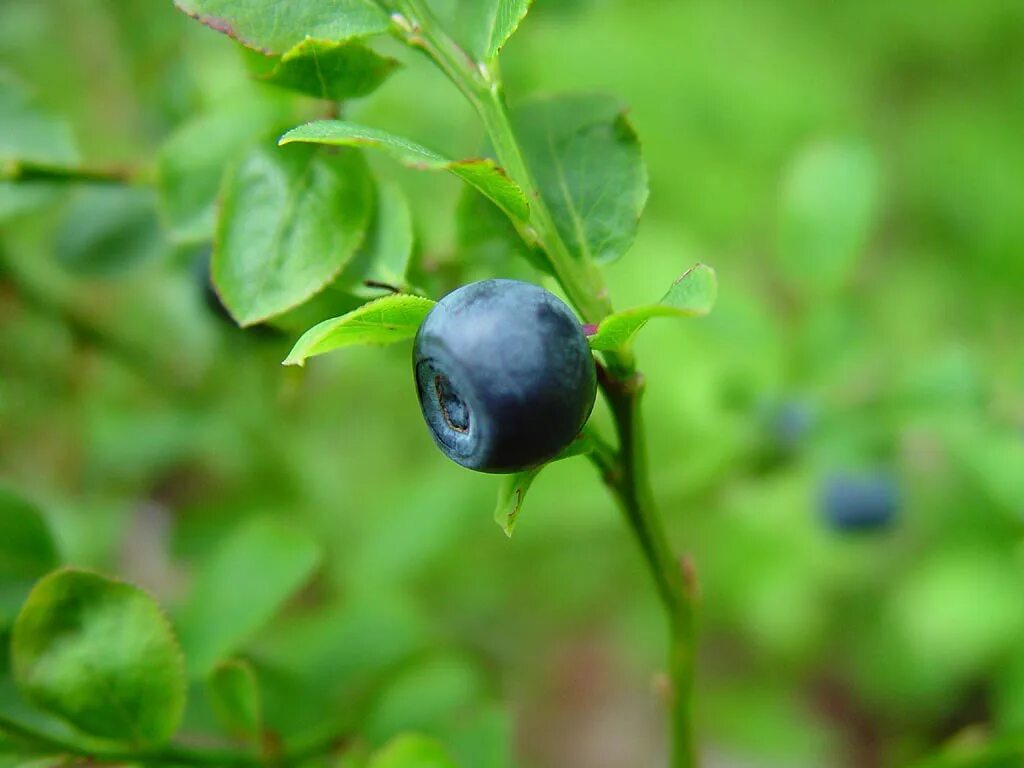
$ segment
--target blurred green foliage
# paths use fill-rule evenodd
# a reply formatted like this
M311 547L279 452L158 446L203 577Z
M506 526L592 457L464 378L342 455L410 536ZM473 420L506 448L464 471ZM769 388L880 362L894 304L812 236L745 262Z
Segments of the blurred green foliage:
M650 169L650 203L630 254L606 269L617 307L648 303L696 260L714 264L722 287L714 315L696 324L651 324L636 345L646 375L654 486L678 547L692 555L701 587L700 733L708 756L755 765L902 765L951 742L1024 739L1024 184L1024 6L1014 0L783 2L632 0L540 0L502 56L510 99L563 91L612 92L627 102ZM0 6L0 167L13 149L40 165L75 162L130 178L133 184L0 181L0 639L7 646L16 608L54 561L116 575L144 588L166 607L188 651L190 684L183 734L250 741L255 720L289 746L350 733L347 766L409 730L441 741L396 741L368 764L382 768L401 750L421 750L424 765L478 768L653 765L660 759L655 684L663 628L649 584L614 509L585 461L558 462L538 477L511 542L493 525L494 481L447 464L420 423L406 348L344 350L301 369L279 367L300 329L349 307L339 293L282 328L239 330L212 310L204 272L223 177L246 149L324 111L324 103L262 83L233 42L153 0L5 0ZM416 235L414 280L435 295L468 280L497 275L541 279L529 262L475 232L471 259L461 257L453 212L464 205L458 180L367 156L377 176L406 193ZM343 105L350 119L410 136L452 158L478 154L482 132L456 91L422 61L385 43L379 52L404 63L373 96ZM846 470L884 471L900 489L900 513L887 529L858 536L835 530L817 504L822 478ZM63 726L27 709L11 681L5 652L0 655L0 712L62 736Z

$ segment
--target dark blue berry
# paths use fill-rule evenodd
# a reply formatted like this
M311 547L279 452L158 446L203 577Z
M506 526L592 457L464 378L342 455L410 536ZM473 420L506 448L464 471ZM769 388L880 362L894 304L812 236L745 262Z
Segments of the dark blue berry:
M894 479L888 474L878 471L862 473L845 472L832 474L825 479L821 489L821 508L826 521L831 527L843 531L864 531L880 529L891 523L899 508L899 492Z
M534 284L495 278L466 285L445 296L422 322L414 346L414 370L422 412L437 445L449 458L463 466L484 472L509 473L536 466L556 456L576 438L591 413L596 395L595 365L583 330L571 310L557 297Z

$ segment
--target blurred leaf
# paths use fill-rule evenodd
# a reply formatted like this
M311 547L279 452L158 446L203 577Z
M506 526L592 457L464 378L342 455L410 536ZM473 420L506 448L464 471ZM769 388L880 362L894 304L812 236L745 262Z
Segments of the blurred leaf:
M381 56L361 43L352 41L332 42L307 38L284 54L271 70L258 79L280 87L300 92L321 99L337 101L365 96L377 89L400 65L395 59Z
M509 538L511 537L527 493L534 480L544 468L553 462L592 452L596 448L593 439L584 432L579 436L557 457L544 465L520 472L504 475L500 477L497 503L494 515L495 520Z
M34 582L58 565L58 553L48 526L41 512L36 506L12 491L0 486L0 627L13 618ZM0 655L4 655L4 645L0 643Z
M59 198L62 192L66 191L63 185L58 182L39 181L31 182L22 182L0 181L0 224L8 222L18 217L49 205Z
M0 172L9 163L29 162L49 166L71 166L77 164L79 158L69 123L49 115L35 105L29 93L8 70L0 68Z
M485 698L484 681L478 666L459 656L443 656L426 659L408 667L393 679L377 696L365 727L365 735L373 742L382 741L399 734L412 731L439 736L477 709Z
M460 197L456 212L457 235L459 252L466 262L479 263L502 270L506 261L521 257L540 270L552 275L552 269L542 249L529 247L516 230L513 224L500 208L488 199L466 187Z
M382 181L378 186L377 204L370 233L363 247L345 268L335 283L338 287L362 298L378 298L382 291L407 290L407 274L414 247L414 239L412 215L407 201L399 185Z
M156 197L152 190L129 186L102 185L82 187L75 192L57 233L54 248L55 256L64 268L75 274L109 276L116 275L144 261L158 257L166 248L156 210Z
M851 273L868 240L878 206L879 182L875 158L868 147L853 143L830 142L813 145L798 156L785 181L782 192L779 251L780 264L787 278L809 291L827 291L840 285Z
M213 29L227 35L248 47L270 54L282 54L307 38L334 42L383 33L389 29L388 15L372 0L289 0L285 3L275 0L175 0L175 5L187 14Z
M12 641L12 665L18 686L29 701L91 735L123 742L139 747L163 743L173 735L181 720L185 703L185 674L182 654L167 618L153 599L135 587L88 572L68 569L52 573L36 585L16 621Z
M523 192L492 159L484 158L461 160L450 160L423 146L401 137L376 129L336 120L328 120L309 123L290 130L279 139L282 145L299 142L337 146L368 146L383 150L405 166L417 170L448 171L464 180L494 202L511 216L524 221L529 217L529 205Z
M320 563L321 553L315 539L300 529L269 518L257 518L244 524L233 532L202 565L196 576L188 599L180 612L180 626L182 642L193 678L205 676L220 662L232 655L278 612L290 596L308 580Z
M553 216L557 228L573 255L609 262L621 257L632 245L648 193L647 175L638 139L620 103L611 97L599 95L567 95L528 102L512 110L512 120L531 173Z
M326 320L307 331L296 343L283 365L303 365L306 359L347 346L358 345L387 345L414 337L422 321L434 306L435 301L414 295L396 294L372 301L340 317Z
M610 350L624 345L653 317L700 317L709 314L716 300L718 286L716 273L712 268L699 263L679 277L658 304L628 309L614 313L600 322L595 333L588 338L592 350Z
M269 114L255 108L234 107L230 109L199 115L177 130L159 150L157 187L159 192L161 211L175 238L184 242L212 240L216 221L216 201L227 168L262 134L271 131L272 120Z
M242 326L252 325L297 306L327 285L353 256L364 239L372 215L373 185L364 157L356 151L328 154L310 146L280 149L262 146L252 149L226 178L212 267L214 283L225 306Z
M432 4L447 32L462 45L465 50L478 61L489 63L495 59L503 46L516 30L529 10L532 0L450 0L444 3L434 0Z
M428 737L412 735L404 735L395 738L373 756L367 768L458 768L448 755L441 743Z
M262 727L260 693L255 673L248 662L238 659L230 659L216 666L207 678L207 690L214 713L223 728L230 734L251 739L259 739Z

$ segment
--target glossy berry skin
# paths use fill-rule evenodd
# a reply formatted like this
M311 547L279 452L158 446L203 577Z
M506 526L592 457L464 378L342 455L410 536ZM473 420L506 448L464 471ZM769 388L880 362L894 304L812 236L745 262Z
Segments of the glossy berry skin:
M826 478L821 489L821 508L827 523L835 529L846 532L869 531L883 528L890 524L895 516L899 505L899 493L895 482L890 475L880 472L857 474L847 472L834 474Z
M596 368L585 336L574 314L558 297L535 285L514 280L492 279L463 286L444 297L425 318L416 337L413 356L414 371L422 412L435 441L444 454L462 466L483 472L508 473L534 467L556 456L576 438L592 411L596 394Z

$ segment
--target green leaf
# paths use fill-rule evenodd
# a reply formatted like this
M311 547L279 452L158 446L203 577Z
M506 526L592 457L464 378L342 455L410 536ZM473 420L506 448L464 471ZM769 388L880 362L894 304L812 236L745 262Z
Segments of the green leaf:
M171 626L155 601L136 587L84 571L68 569L52 573L35 586L15 623L12 641L12 663L15 679L23 695L36 706L64 720L87 734L143 747L159 744L171 738L181 721L185 703L185 665Z
M408 734L396 737L374 755L370 761L368 768L458 768L449 756L443 745L434 739L422 736Z
M305 359L344 347L358 345L387 345L414 337L422 321L435 305L433 300L413 295L395 294L372 301L340 317L325 320L307 331L297 342L282 364L303 366Z
M13 618L34 582L58 565L58 553L51 533L40 510L35 505L11 491L0 486L0 628ZM0 656L4 646L0 643Z
M780 265L788 279L808 290L825 291L838 287L851 273L868 240L878 205L878 172L874 156L866 146L853 143L829 142L811 146L797 158L784 183L780 212L779 255Z
M240 157L262 135L272 132L273 120L269 112L254 107L237 108L200 115L187 123L173 134L162 146L158 155L157 180L160 210L174 237L181 242L196 242L212 240L216 221L216 202L227 168Z
M181 610L179 625L191 676L204 677L220 662L232 655L278 612L289 597L308 580L320 563L321 553L316 541L302 530L270 518L257 518L245 523L223 542L197 572L188 600Z
M379 298L382 291L407 290L407 274L414 247L414 239L412 215L407 201L399 186L388 181L378 184L378 193L374 219L370 234L365 245L345 268L335 284L343 290L363 298Z
M365 96L377 89L400 65L395 59L381 56L361 43L353 41L333 42L307 38L284 54L272 69L258 79L280 87L300 92L321 99L337 101Z
M512 111L513 123L531 173L552 214L558 231L576 257L588 257L600 262L610 262L622 256L632 244L648 193L647 175L638 139L622 107L617 100L602 95L572 95L532 101Z
M53 250L58 262L70 272L81 275L114 275L164 253L167 247L157 214L155 193L149 189L127 186L105 185L89 185L76 190L66 211L57 233Z
M596 330L589 338L591 348L597 350L611 350L626 344L652 317L705 317L713 308L717 295L717 276L712 268L702 264L697 264L681 276L657 304L633 308L614 313L601 321Z
M443 1L434 0L433 5L446 29L475 60L487 63L492 63L504 45L516 30L532 4L532 0L451 0Z
M281 149L259 146L248 153L226 179L212 265L213 281L225 306L242 326L256 324L301 304L333 280L362 244L372 215L373 185L364 157L356 152L327 153L312 147L292 147Z
M552 269L543 250L529 247L519 234L506 214L488 199L466 187L460 198L456 211L456 220L459 251L466 261L488 265L500 270L504 268L502 262L521 257L541 271L552 274Z
M51 116L37 106L27 89L7 70L0 68L0 170L9 163L33 163L48 166L73 166L79 162L78 153L69 124L64 120Z
M207 689L212 709L222 727L231 735L252 739L259 738L262 728L262 718L260 694L255 672L247 661L237 659L230 659L215 667L207 679Z
M227 35L246 46L270 54L282 54L295 46L308 37L319 40L336 42L383 33L390 29L388 15L372 0L288 0L284 3L279 0L175 0L175 5L182 11L215 30Z
M553 462L589 453L596 449L593 438L582 432L559 456L543 465L517 473L505 475L500 477L497 502L494 516L495 520L508 537L512 535L528 491L534 481L543 469Z
M376 129L338 120L326 120L308 123L288 131L279 141L283 145L299 142L337 146L367 146L383 150L405 166L418 170L447 171L461 178L494 202L511 216L526 222L529 215L529 205L523 192L492 159L480 158L454 161L444 157L430 149L404 138Z

